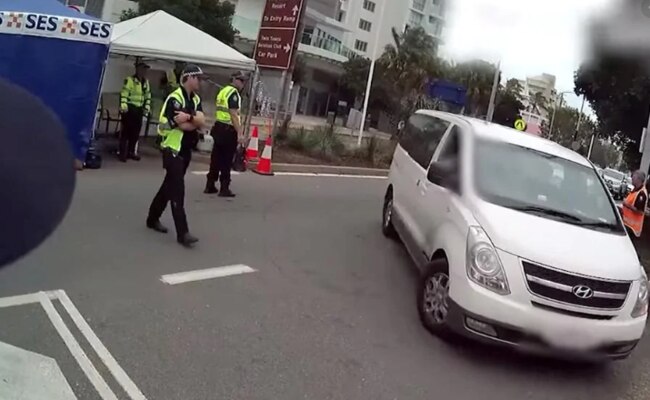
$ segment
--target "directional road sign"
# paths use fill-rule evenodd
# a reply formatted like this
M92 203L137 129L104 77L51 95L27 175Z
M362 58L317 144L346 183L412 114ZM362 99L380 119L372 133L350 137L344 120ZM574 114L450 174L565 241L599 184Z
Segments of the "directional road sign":
M303 6L303 0L267 0L262 19L261 25L255 50L255 59L260 67L285 70L290 68L292 60L298 32Z

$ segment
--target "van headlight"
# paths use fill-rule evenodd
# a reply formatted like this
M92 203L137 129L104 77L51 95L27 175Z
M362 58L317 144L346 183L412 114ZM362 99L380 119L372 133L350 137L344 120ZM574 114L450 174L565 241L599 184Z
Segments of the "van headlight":
M467 242L467 273L469 278L476 283L496 293L503 295L509 294L510 292L505 273L503 267L496 251L489 238L483 229L477 226L471 226L469 230Z
M634 318L641 317L647 314L648 310L648 282L647 275L643 271L643 276L641 280L637 297L636 302L631 315Z

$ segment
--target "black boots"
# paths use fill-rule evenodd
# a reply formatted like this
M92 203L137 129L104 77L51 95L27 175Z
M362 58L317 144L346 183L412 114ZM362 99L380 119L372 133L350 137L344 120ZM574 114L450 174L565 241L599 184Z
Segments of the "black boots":
M194 244L196 243L200 240L188 233L185 234L180 236L179 236L177 240L179 244L183 245L182 246L190 248Z
M214 194L218 193L218 191L215 185L215 182L211 180L207 180L206 185L204 192L206 194Z
M236 197L236 193L235 195L228 187L224 188L222 187L221 191L219 192L218 197L231 198L232 198Z
M167 233L168 229L158 221L153 221L147 220L146 224L148 228L161 233Z

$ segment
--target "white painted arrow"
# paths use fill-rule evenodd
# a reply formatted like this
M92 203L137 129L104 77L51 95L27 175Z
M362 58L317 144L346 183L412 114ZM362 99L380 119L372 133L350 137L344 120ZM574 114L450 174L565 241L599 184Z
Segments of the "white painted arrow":
M292 9L294 18L297 14L299 10L299 7L298 9L297 5Z
M291 47L288 43L283 49L284 49L286 53L289 53L291 49Z
M37 400L41 399L56 400L73 400L77 399L55 360L51 358L0 342L0 399Z

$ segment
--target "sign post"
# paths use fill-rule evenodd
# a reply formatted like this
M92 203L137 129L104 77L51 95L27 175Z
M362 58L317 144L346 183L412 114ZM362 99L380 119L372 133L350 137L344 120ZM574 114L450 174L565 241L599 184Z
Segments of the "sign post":
M263 15L254 54L258 67L283 71L280 86L280 94L273 117L272 130L276 128L280 108L284 103L288 71L292 69L296 51L298 35L303 12L304 0L267 0Z

